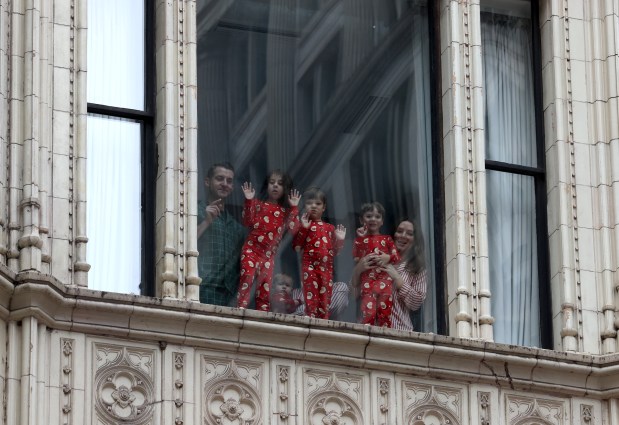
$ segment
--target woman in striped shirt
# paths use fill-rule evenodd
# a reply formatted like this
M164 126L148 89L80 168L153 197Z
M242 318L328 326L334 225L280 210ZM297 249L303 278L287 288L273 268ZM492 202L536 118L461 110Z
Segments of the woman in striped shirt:
M352 281L356 284L361 273L372 268L377 268L388 272L394 281L393 304L391 318L392 328L403 330L413 330L413 326L410 313L419 309L426 297L427 283L427 277L425 265L424 244L422 233L411 219L402 219L398 225L393 238L401 259L399 263L395 265L388 264L380 255L371 254L361 259L355 268Z

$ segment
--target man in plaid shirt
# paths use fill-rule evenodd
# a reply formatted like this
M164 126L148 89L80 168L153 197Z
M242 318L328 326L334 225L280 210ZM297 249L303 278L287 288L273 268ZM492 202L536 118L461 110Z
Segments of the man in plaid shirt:
M216 163L209 169L205 181L208 195L208 205L199 202L198 209L198 249L200 254L198 258L198 271L202 280L200 286L200 302L218 305L230 305L236 295L239 279L239 255L245 236L245 228L224 208L224 201L233 192L234 170L230 163Z

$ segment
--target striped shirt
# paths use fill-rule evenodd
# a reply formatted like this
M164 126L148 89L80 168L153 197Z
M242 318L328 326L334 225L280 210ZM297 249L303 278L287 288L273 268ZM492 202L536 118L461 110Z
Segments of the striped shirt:
M349 294L350 290L349 285L345 282L334 282L330 306L329 307L329 320L340 320L339 317L347 307L349 302ZM305 314L305 305L303 292L302 288L297 288L293 290L292 295L293 299L302 301L294 313L294 314L304 316Z
M402 279L403 284L401 289L394 288L394 297L391 318L393 329L413 331L413 325L411 320L410 313L419 309L426 297L427 285L427 274L425 269L415 275L406 269L406 262L402 261L395 267Z

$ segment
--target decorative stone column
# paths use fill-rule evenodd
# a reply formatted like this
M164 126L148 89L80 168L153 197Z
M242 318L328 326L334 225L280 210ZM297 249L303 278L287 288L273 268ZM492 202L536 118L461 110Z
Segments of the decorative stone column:
M156 250L157 296L185 298L198 301L200 279L197 272L197 168L196 164L197 140L196 83L195 1L189 0L160 1L156 3L157 27L156 32L157 46L156 50L157 76L157 105L155 130L159 155L159 166L157 178L156 221L157 242Z
M546 0L540 3L540 23L543 40L542 65L544 99L543 103L544 113L548 203L548 232L551 256L550 271L553 302L553 324L555 348L570 351L582 350L583 346L582 282L595 286L595 277L583 272L583 263L594 257L590 230L582 207L587 204L584 191L590 180L582 166L588 167L589 150L586 133L578 133L579 127L573 123L575 117L586 122L587 113L584 65L582 23L571 19L567 1ZM578 35L573 32L578 27L581 31Z
M9 219L8 210L6 207L9 187L7 162L8 163L9 146L8 133L10 115L4 112L0 117L0 227L0 262L7 265L8 241L8 227ZM0 75L8 75L9 51L10 14L8 8L8 1L4 0L0 2ZM0 79L0 109L7 112L9 108L9 79Z
M86 0L57 0L46 2L32 0L24 2L3 2L0 8L2 33L0 37L1 67L8 79L0 83L0 93L8 114L3 114L0 139L2 144L0 180L2 184L0 226L8 231L0 232L0 253L4 262L15 272L32 271L53 275L65 284L87 285L86 273L90 267L86 262L86 218L85 213L86 191L85 171L86 115L85 64L86 59L85 42Z
M482 63L480 35L479 1L441 0L441 42L444 167L446 234L447 285L449 309L449 334L455 336L469 338L493 339L488 270L486 197L485 180L484 110Z
M617 330L619 323L616 311L619 306L619 217L616 212L619 205L619 127L617 120L619 116L619 43L616 32L619 15L616 1L600 0L578 4L570 4L564 9L570 46L572 80L578 83L578 89L574 88L574 107L575 115L574 132L576 183L578 206L579 239L584 257L581 261L582 313L584 325L582 337L584 351L605 354L617 352Z

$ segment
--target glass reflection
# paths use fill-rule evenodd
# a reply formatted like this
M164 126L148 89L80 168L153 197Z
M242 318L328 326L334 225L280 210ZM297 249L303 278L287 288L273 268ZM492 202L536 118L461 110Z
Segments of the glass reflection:
M213 2L197 1L198 69L199 170L201 181L198 224L202 302L253 308L283 312L357 322L362 315L359 282L360 268L377 267L376 258L360 257L355 264L351 250L361 223L361 204L378 201L384 208L377 234L388 235L402 260L381 262L384 271L395 278L385 284L404 319L393 321L392 327L436 332L435 296L433 276L433 233L428 20L426 1L372 0L244 0ZM275 199L268 182L274 177L290 176L294 183L290 188L282 187L282 197ZM328 259L309 270L309 243L322 241L311 255ZM216 183L214 177L225 173L230 182ZM288 197L294 188L302 194L300 201ZM316 199L322 202L324 210L312 213ZM256 215L257 221L244 220L243 213ZM319 297L318 304L308 303L309 297ZM316 294L307 287L317 281ZM262 256L255 261L256 247Z

